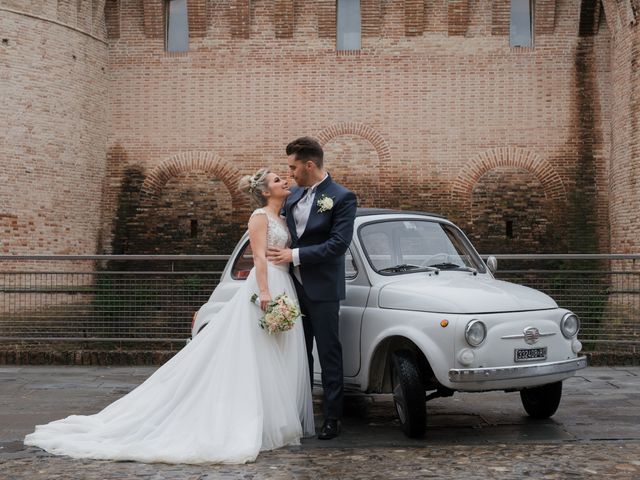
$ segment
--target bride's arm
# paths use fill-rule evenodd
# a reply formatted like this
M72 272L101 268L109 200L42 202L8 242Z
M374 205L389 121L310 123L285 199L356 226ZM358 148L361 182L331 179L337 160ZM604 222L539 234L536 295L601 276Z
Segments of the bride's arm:
M265 310L268 304L271 300L271 296L268 288L267 261L266 253L267 247L267 235L268 221L266 215L262 214L258 214L252 216L248 224L249 238L252 251L254 264L256 272L256 278L259 290L260 307Z

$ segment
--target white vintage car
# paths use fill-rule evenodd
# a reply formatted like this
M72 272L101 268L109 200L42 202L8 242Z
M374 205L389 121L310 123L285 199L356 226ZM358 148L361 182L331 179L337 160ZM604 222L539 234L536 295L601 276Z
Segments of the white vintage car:
M557 410L562 394L562 381L587 365L586 357L578 356L582 346L577 336L581 322L574 313L558 307L552 298L537 290L495 279L496 259L491 257L484 263L463 232L451 222L437 215L377 209L358 209L353 240L346 257L347 294L340 311L340 335L343 351L345 389L373 393L392 393L398 416L404 432L411 437L423 436L426 428L426 400L459 392L474 392L494 390L520 391L523 407L532 418L548 418ZM247 235L236 247L206 308L208 312L218 310L235 292L253 265ZM201 320L209 316L195 314L191 335L195 335L205 326Z

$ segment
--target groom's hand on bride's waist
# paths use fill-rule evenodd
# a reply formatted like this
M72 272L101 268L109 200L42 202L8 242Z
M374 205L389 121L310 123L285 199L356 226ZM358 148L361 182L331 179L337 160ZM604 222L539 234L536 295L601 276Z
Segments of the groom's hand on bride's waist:
M284 264L291 263L293 259L292 254L292 250L288 248L281 249L277 248L267 248L267 259L271 262L275 264Z

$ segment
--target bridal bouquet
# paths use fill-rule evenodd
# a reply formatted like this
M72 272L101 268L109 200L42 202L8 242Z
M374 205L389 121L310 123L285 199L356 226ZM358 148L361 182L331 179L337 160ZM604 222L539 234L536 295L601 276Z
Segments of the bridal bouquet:
M287 331L293 327L297 318L301 316L301 312L297 303L289 297L286 293L282 293L274 298L267 306L264 314L259 321L259 325L270 334ZM258 295L253 293L251 301L259 306Z

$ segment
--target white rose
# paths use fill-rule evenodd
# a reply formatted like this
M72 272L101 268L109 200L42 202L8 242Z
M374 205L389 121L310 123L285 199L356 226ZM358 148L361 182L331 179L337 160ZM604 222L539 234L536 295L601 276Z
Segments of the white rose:
M318 201L318 205L320 208L320 212L322 212L327 211L332 209L334 205L333 199L331 197L327 197L325 196Z

